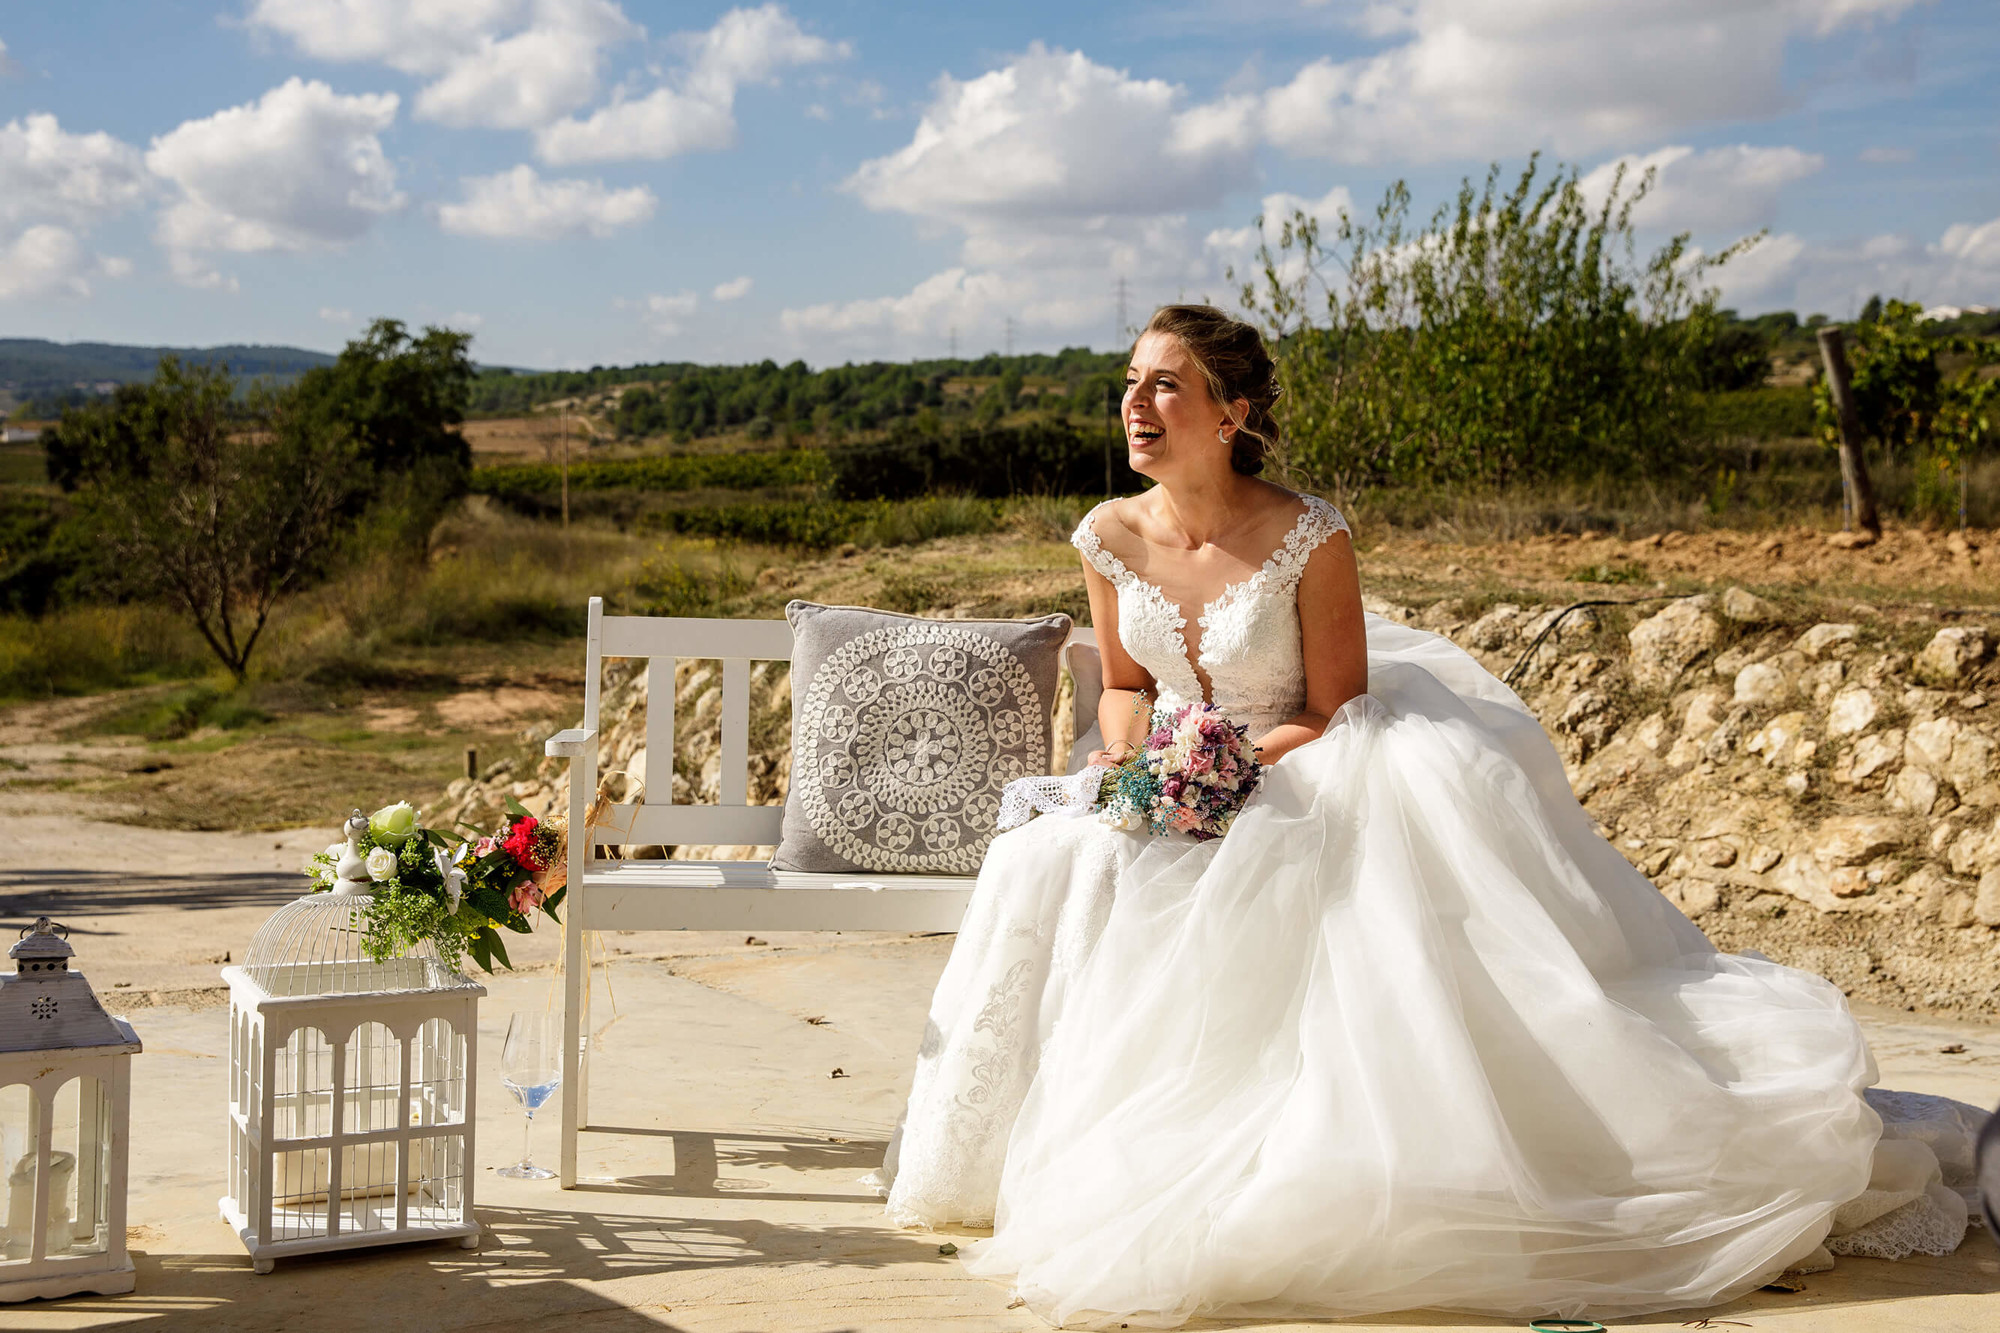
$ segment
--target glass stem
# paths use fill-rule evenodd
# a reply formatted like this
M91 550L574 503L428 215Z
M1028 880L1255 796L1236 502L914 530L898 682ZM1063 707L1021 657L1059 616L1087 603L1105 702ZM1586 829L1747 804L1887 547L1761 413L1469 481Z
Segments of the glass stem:
M530 1109L525 1111L522 1167L532 1166L531 1157L531 1141L532 1123L534 1112Z

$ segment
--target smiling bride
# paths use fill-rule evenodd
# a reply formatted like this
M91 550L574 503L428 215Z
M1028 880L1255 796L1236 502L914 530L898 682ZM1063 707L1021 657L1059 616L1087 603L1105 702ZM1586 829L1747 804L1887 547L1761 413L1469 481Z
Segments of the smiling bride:
M1115 763L1144 739L1151 710L1208 700L1247 728L1267 769L1225 838L1126 832L1087 816L1051 814L994 839L930 1010L907 1110L885 1166L890 1214L905 1225L993 1224L994 1236L968 1249L970 1270L1005 1279L1048 1321L1170 1326L1199 1315L1354 1315L1417 1307L1525 1316L1634 1313L1715 1304L1825 1253L1948 1253L1965 1234L1966 1201L1937 1182L1937 1159L1913 1136L1885 1144L1882 1111L1932 1117L1963 1137L1969 1109L1868 1092L1875 1066L1839 990L1756 955L1724 955L1592 829L1536 719L1508 689L1447 640L1364 614L1347 523L1332 506L1258 477L1277 432L1272 361L1254 329L1205 306L1161 308L1133 350L1123 408L1132 468L1157 484L1095 508L1075 531L1104 668L1099 763Z

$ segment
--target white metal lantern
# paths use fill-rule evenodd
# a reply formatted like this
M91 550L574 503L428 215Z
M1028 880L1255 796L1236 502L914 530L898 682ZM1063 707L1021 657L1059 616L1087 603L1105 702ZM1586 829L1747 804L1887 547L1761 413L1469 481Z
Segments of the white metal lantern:
M229 1194L220 1202L224 1218L237 1229L259 1273L271 1272L276 1257L408 1241L458 1238L465 1248L477 1247L479 1230L472 1208L477 1007L486 990L427 953L371 962L361 945L368 897L344 880L334 892L310 894L278 910L255 937L244 964L222 971L231 992Z
M127 1136L130 1098L130 1057L142 1047L130 1024L107 1014L82 975L69 969L73 953L64 928L42 917L8 950L16 971L0 976L0 1178L0 1302L87 1293L114 1294L134 1290L134 1269L126 1250Z

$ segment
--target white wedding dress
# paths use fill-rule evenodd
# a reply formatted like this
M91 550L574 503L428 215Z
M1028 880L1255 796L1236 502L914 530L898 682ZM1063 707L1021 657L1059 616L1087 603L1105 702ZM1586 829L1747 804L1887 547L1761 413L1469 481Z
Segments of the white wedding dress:
M1322 736L1276 762L1226 838L1206 843L1117 831L1086 815L1045 815L994 840L930 1010L908 1106L883 1170L891 1217L907 1225L994 1224L994 1237L967 1247L968 1269L1011 1281L1037 1314L1057 1324L1172 1326L1199 1315L1355 1315L1421 1306L1521 1316L1637 1313L1723 1301L1815 1256L1836 1226L1862 1254L1947 1253L1964 1237L1967 1201L1943 1181L1969 1182L1977 1110L1944 1100L1869 1093L1874 1062L1836 987L1758 956L1724 955L1592 829L1539 725L1517 697L1447 639L1368 617L1369 692L1345 706ZM1312 551L1346 524L1330 505L1304 496L1304 513L1271 561L1204 608L1199 658L1216 702L1255 736L1296 713L1305 696L1295 589ZM1178 610L1099 545L1092 512L1073 541L1117 589L1121 643L1153 675L1162 707L1202 697Z

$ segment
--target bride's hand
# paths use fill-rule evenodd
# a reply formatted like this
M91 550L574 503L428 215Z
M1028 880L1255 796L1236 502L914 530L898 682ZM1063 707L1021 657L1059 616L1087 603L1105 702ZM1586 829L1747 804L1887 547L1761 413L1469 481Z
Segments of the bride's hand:
M1130 757L1137 748L1128 742L1119 742L1126 747L1121 751L1116 753L1108 749L1100 749L1090 752L1086 767L1096 766L1116 767Z

